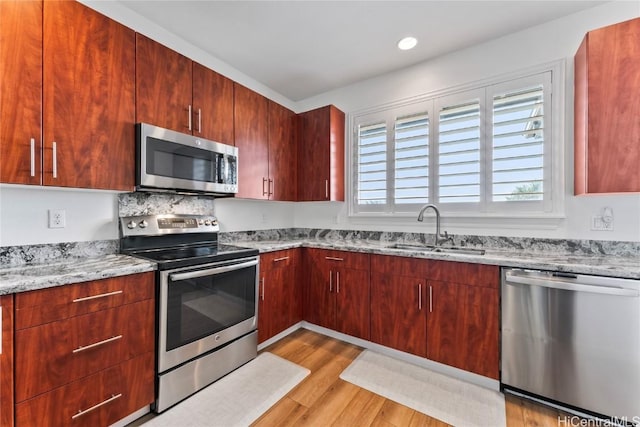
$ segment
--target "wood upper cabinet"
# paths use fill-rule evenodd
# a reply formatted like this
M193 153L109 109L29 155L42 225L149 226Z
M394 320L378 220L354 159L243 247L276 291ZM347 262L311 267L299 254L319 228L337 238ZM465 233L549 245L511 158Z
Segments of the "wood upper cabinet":
M38 1L4 0L0 2L0 161L0 182L20 184L42 184L41 166L42 144L41 140L42 104L42 15L43 3Z
M234 114L235 144L238 149L238 192L235 196L241 198L267 199L270 190L268 160L269 162L268 135L268 100L261 95L243 86L236 83L234 91Z
M340 251L316 249L305 249L304 264L308 279L304 292L304 320L325 327L366 340L370 339L370 314L369 255L365 254Z
M588 32L575 55L574 137L575 141L575 194L629 192L640 192L640 105L640 17L632 20Z
M130 190L134 189L135 119L135 32L77 2L44 2L44 97L44 159L44 185L104 189Z
M426 277L430 261L390 256L374 255L371 259L371 341L419 356L426 357L427 353L427 294Z
M263 342L302 320L302 293L299 284L299 275L300 249L295 249L272 252L261 255L260 264L259 298L258 317L258 342Z
M233 121L234 107L234 85L233 81L197 63L193 62L193 121L193 135L230 145L234 145L234 125Z
M344 113L331 105L300 114L299 119L300 131L298 149L298 201L344 201L344 151L345 117Z
M14 425L14 363L13 338L14 326L13 295L0 296L0 315L1 319L0 342L0 427L10 427Z
M135 84L136 90L135 107L136 122L142 122L185 133L191 133L193 128L192 103L192 61L186 57L141 34L135 33Z
M268 173L270 182L269 199L280 201L297 201L297 115L292 111L272 101L268 101L269 115L268 123L269 127L268 148Z

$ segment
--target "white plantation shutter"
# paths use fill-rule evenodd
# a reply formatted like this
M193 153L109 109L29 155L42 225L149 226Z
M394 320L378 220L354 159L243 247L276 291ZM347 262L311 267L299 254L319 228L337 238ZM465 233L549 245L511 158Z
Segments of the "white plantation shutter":
M387 139L386 124L382 122L364 126L359 126L358 135L358 194L357 199L359 205L387 204Z
M442 107L439 112L438 133L438 202L445 203L480 202L480 137L481 133L480 100L465 103Z
M395 122L395 145L394 149L395 159L395 175L394 198L396 204L406 204L427 203L429 199L429 121L427 113L421 113L410 116L398 118Z
M542 200L544 195L544 145L545 113L543 84L532 87L493 96L492 169L492 201L509 201Z

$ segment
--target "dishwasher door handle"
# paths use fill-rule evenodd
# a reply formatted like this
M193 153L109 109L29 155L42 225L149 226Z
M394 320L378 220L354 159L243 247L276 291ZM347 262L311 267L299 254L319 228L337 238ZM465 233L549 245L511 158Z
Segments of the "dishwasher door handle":
M627 297L636 297L640 296L640 292L638 290L618 287L600 286L588 285L577 283L568 282L560 280L549 280L532 277L526 277L520 276L511 272L506 272L506 279L507 283L512 283L537 286L549 288L579 292L584 292Z

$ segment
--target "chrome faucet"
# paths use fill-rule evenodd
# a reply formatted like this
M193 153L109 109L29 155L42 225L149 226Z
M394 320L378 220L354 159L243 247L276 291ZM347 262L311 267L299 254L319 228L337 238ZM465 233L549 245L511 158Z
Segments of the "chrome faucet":
M419 212L417 220L422 222L424 217L424 213L427 209L432 208L436 215L436 226L435 245L437 246L450 240L453 244L453 236L449 236L446 230L442 235L440 232L440 213L437 207L433 204L425 204Z

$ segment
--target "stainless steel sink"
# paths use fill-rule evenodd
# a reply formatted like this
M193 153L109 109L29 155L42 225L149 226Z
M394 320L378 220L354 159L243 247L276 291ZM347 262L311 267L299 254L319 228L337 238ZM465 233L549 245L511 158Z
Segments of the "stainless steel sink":
M396 243L388 246L388 247L394 249L402 249L407 250L440 253L465 254L466 255L485 255L485 249L479 249L453 246L449 247L443 247L431 245L408 244L400 243Z

